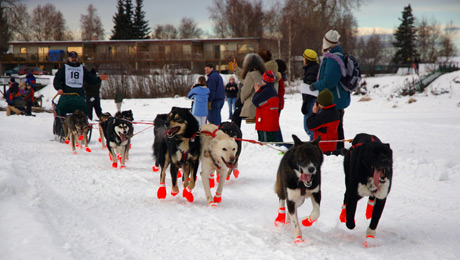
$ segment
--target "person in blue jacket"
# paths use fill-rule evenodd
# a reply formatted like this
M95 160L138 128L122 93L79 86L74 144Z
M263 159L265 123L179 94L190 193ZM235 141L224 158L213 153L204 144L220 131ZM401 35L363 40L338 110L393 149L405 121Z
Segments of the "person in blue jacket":
M188 98L193 99L192 109L192 113L198 121L200 127L206 123L206 119L208 115L208 99L210 91L206 85L206 80L204 76L200 76L198 80L198 84L194 85L188 94Z
M210 92L208 102L208 109L209 111L208 116L208 122L216 125L220 125L221 121L221 111L225 102L225 88L222 77L220 76L219 72L215 70L213 64L207 64L205 67L205 72L208 77L207 82L207 86Z
M343 121L344 111L350 104L350 93L340 86L340 81L343 75L345 77L344 56L342 48L339 41L340 35L336 30L330 30L324 35L322 49L323 53L323 59L321 63L317 81L309 86L311 91L317 90L320 92L327 88L332 92L334 99L334 103L340 114L340 122L338 128L338 139L340 140L344 139ZM332 154L341 155L341 151L344 146L344 142L337 142L337 150Z

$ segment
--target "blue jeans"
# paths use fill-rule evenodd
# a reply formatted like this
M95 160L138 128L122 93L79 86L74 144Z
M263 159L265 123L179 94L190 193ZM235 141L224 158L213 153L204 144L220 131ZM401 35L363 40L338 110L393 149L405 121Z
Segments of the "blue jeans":
M225 102L225 100L213 100L211 104L211 109L208 113L208 122L216 125L220 125L221 121L221 111Z
M227 101L229 109L229 119L232 119L233 112L234 112L236 108L235 103L236 105L237 98L235 97L227 97Z
M312 109L316 101L316 99L311 99L313 100L308 101L307 106L308 109L308 113L304 115L304 129L307 134L310 138L310 142L311 140L312 142L314 135L313 131L309 130L307 127L307 123L306 123L308 118L312 113Z

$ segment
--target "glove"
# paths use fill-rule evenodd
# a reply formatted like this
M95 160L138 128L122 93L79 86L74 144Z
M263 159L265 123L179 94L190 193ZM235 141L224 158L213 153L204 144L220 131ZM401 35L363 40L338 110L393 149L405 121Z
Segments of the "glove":
M316 91L316 89L313 83L309 86L309 87L311 91Z
M208 102L208 110L210 111L212 109L211 104L212 106L212 102Z

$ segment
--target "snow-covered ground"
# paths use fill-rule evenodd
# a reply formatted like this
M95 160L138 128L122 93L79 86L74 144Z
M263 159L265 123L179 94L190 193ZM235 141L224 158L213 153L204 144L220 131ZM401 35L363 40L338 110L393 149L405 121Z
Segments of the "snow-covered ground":
M305 243L294 244L292 226L274 227L278 206L278 199L273 189L277 167L282 156L276 151L265 146L244 143L239 165L240 175L238 179L233 178L225 184L222 203L215 209L207 205L200 178L194 191L195 201L191 204L183 198L170 196L171 181L168 173L166 185L169 196L164 200L158 200L156 194L159 184L159 174L151 171L153 164L152 154L153 132L148 125L136 125L129 160L125 169L113 169L107 153L97 141L98 134L95 130L90 145L92 153L81 151L75 156L69 146L55 141L52 132L53 114L40 112L36 117L12 116L7 118L4 111L0 116L0 259L283 259L459 259L460 228L458 221L460 214L460 84L453 81L460 79L460 71L442 76L423 93L414 96L415 102L408 104L409 97L392 97L391 93L403 86L406 76L391 76L367 78L368 86L379 84L379 88L370 88L371 101L359 102L360 97L352 96L352 105L346 110L344 125L346 138L353 138L355 134L363 132L375 134L384 142L390 143L394 153L394 171L393 186L377 230L375 247L366 248L362 246L369 221L365 219L366 200L360 200L356 217L357 228L350 231L339 220L344 190L343 157L328 156L323 163L321 217L312 227L301 227ZM181 98L125 100L122 109L133 109L135 121L152 121L157 113L167 113L172 106L188 107L191 101ZM281 115L282 130L286 141L292 141L290 135L295 134L305 141L307 136L303 130L300 94L286 95L286 106ZM242 124L245 139L257 139L254 125ZM51 85L41 91L45 96L44 104L48 107L55 92ZM115 112L113 100L102 100L103 111ZM307 217L312 207L309 200L300 209L300 218ZM432 90L449 90L450 93L434 96ZM227 105L222 112L223 118L227 118ZM1 107L7 104L1 99Z

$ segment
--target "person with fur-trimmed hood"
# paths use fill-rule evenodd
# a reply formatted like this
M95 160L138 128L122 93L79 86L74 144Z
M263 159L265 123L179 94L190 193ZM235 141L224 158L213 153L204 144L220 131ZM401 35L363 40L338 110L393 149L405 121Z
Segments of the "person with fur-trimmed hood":
M264 62L265 66L267 70L272 70L275 74L276 78L274 84L275 89L277 92L278 94L279 88L279 80L280 82L282 76L280 72L279 73L278 63L274 60L272 59L272 55L270 51L267 49L263 48L258 51L258 55L261 57Z
M329 30L325 35L323 39L323 43L322 47L323 57L321 64L317 82L309 86L312 91L316 90L321 91L327 88L332 92L337 110L340 112L340 122L338 128L338 139L340 140L344 139L343 123L344 109L348 107L350 103L350 93L340 86L341 77L346 75L344 64L344 54L339 42L340 34L334 30ZM337 144L337 150L333 152L336 155L341 155L341 150L345 145L341 142Z
M314 105L312 109L312 114L308 118L306 123L308 128L314 133L313 141L319 136L321 136L321 141L333 140L337 140L338 135L337 128L339 124L340 120L340 115L336 108L336 104L333 103L333 95L330 90L326 88L318 94L317 101ZM337 142L320 142L319 146L324 154L329 155L335 151L337 146Z
M237 70L237 75L239 80L243 82L240 92L240 99L243 106L241 110L240 117L245 119L247 123L255 123L256 108L252 102L253 97L255 93L254 86L255 83L262 83L262 75L266 72L266 68L262 59L260 56L254 53L250 53L245 56L243 63L243 68Z
M255 94L252 100L253 104L257 107L256 110L256 120L255 118L256 129L258 133L258 140L262 142L274 142L276 132L279 131L279 98L277 93L274 87L274 83L276 79L275 73L271 70L267 70L263 75L263 82L260 86L257 82L254 85Z

